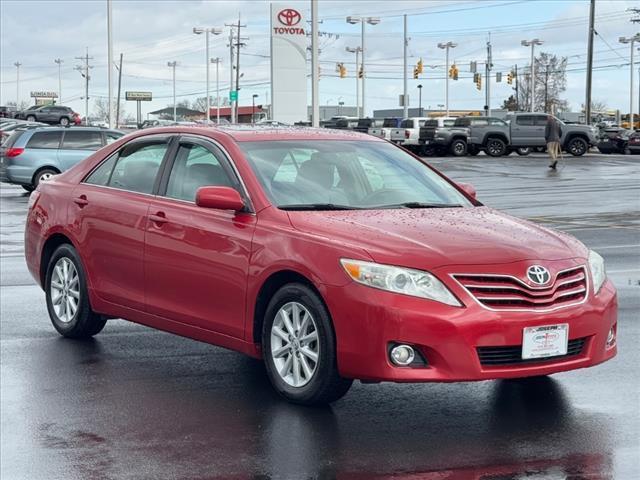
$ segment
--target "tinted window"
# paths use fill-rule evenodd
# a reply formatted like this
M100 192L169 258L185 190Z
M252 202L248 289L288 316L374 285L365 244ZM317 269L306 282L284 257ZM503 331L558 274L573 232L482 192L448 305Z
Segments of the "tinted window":
M437 127L438 125L438 121L436 120L429 120L425 122L424 126L427 127Z
M113 154L108 160L104 162L89 175L85 180L86 183L105 186L109 184L109 179L114 166L117 160L118 156L117 154Z
M517 125L528 126L532 126L533 124L533 116L531 115L522 115L516 117L516 123Z
M487 126L488 124L488 120L485 118L475 118L470 120L470 125L473 126Z
M372 125L373 121L370 119L362 119L358 121L358 126L361 127L369 127Z
M489 124L495 126L507 126L506 122L503 121L499 119L494 118L490 118L489 120Z
M547 121L548 117L547 115L538 115L534 116L534 125L537 126L546 126Z
M98 131L67 130L65 133L62 146L63 149L75 149L96 150L102 147L102 133Z
M388 118L383 120L383 127L396 127L398 124L398 120L394 118Z
M402 121L400 127L403 128L414 128L414 120L412 119L407 119Z
M128 145L120 151L118 159L108 186L141 193L152 193L154 184L159 169L167 149L167 144L164 142L149 143L137 142L132 145Z
M62 131L51 131L49 132L38 132L34 133L27 143L26 148L47 149L55 149L59 148L60 143L62 135Z
M172 198L190 201L195 201L196 191L202 186L233 186L233 182L229 178L217 157L208 149L200 145L187 143L181 144L171 171L167 187L166 196Z
M467 118L459 118L455 120L454 123L455 126L464 127L468 126L470 123L469 119Z

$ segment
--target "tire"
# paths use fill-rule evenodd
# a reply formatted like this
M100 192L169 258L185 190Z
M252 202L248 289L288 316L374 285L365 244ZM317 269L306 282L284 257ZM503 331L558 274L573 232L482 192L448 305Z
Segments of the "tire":
M581 156L585 154L588 150L588 144L583 138L579 137L575 137L567 143L566 150L574 156Z
M63 337L76 339L89 338L100 332L106 324L107 318L92 312L89 302L88 291L86 285L86 275L79 257L75 249L70 245L63 243L53 254L47 267L45 282L45 291L47 307L51 321L54 327ZM75 299L75 311L73 307Z
M40 182L45 181L49 179L53 176L58 174L59 172L53 169L46 168L39 171L34 175L33 182L33 188L36 189Z
M262 348L267 374L275 390L282 396L291 402L306 405L321 405L336 401L347 393L353 381L339 376L337 367L336 344L331 318L322 300L314 291L304 284L292 283L284 286L275 293L266 310L262 332ZM315 331L315 340L308 339ZM315 363L311 354L315 354Z
M24 190L28 192L32 192L34 190L34 186L32 185L21 185L21 186Z
M488 155L494 157L498 157L503 156L507 152L507 148L506 144L502 139L498 138L489 138L486 143L485 150Z
M437 152L437 150L435 147L431 146L425 146L423 149L422 154L423 156L430 157L436 156Z
M533 150L529 147L520 147L515 149L516 153L521 156L525 156L529 155L532 151Z
M26 117L26 121L33 122L37 121L36 120L36 117L32 115L30 115Z
M60 125L65 126L69 125L70 121L69 120L67 117L61 117L59 121Z
M538 153L542 153L546 152L546 147L534 147L534 151Z
M450 152L453 156L458 157L465 156L467 153L467 144L465 140L459 139L454 139L449 148Z

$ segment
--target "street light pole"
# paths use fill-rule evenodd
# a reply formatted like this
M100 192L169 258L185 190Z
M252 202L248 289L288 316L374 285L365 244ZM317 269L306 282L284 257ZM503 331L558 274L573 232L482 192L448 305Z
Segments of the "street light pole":
M193 27L193 34L200 34L205 33L206 42L205 40L206 48L206 56L205 60L206 66L206 124L209 125L210 121L210 104L209 81L209 74L210 70L209 66L210 62L209 51L209 34L218 35L222 33L222 28L205 28Z
M14 65L16 68L16 111L20 110L19 109L20 85L20 66L23 65L19 62L15 62Z
M174 61L172 62L168 62L167 65L172 68L173 90L173 115L174 123L177 123L177 119L176 96L176 67L177 63L178 62Z
M361 47L357 47L353 48L349 47L345 47L346 51L352 53L356 54L355 76L356 82L356 116L360 118L361 116L360 107L359 76L359 54L361 51Z
M347 23L354 24L361 23L361 48L362 56L361 60L362 82L362 117L366 117L366 100L365 87L366 83L365 56L365 24L376 25L380 23L380 18L376 17L366 17L350 16L346 19ZM356 73L356 79L357 77L357 72Z
M211 58L211 63L216 63L216 105L217 109L216 114L216 122L219 126L220 120L220 105L219 82L219 65L221 61L221 57Z
M450 41L446 43L438 43L438 48L445 50L445 98L446 116L449 117L449 49L457 47L457 44Z
M59 80L58 103L62 105L62 97L61 76L61 64L63 63L63 59L58 58L53 61L57 64L58 64L58 74Z
M108 122L109 128L114 128L113 115L113 95L112 88L113 52L112 29L112 0L107 0L107 20L108 54L108 79Z
M640 32L632 37L620 37L618 42L625 44L630 44L630 106L630 110L629 116L630 124L629 128L633 130L635 129L634 114L634 52L635 42L640 42Z
M252 113L251 120L252 118L252 123L255 123L255 100L258 96L258 94L253 94L252 97Z
M530 93L531 99L530 112L534 113L535 107L535 59L534 50L536 45L541 45L544 43L540 40L536 38L529 41L525 40L521 40L521 45L527 47L531 46L531 52L530 83Z

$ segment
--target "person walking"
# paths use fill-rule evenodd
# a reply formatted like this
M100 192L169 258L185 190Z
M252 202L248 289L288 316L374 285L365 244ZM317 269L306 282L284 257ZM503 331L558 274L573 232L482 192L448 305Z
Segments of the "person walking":
M549 168L555 171L558 163L558 157L561 153L560 141L562 134L559 121L552 115L548 115L547 122L545 128L545 140L547 147L547 151L550 157L550 161Z

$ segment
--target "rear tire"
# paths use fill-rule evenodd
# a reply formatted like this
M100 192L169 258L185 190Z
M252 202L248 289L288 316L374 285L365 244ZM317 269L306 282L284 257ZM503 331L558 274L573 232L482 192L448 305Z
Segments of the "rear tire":
M55 329L64 337L78 339L92 337L101 331L107 322L106 317L96 314L91 310L86 282L86 275L79 256L73 246L63 243L53 254L48 264L45 279L45 291L47 307L51 321Z
M275 293L266 310L262 332L262 350L268 376L274 388L281 396L294 403L309 405L319 405L333 402L345 395L351 386L353 380L340 377L337 367L336 342L330 315L320 297L308 286L298 283L293 283L284 286Z
M53 176L59 174L56 170L46 168L39 171L34 175L33 182L33 186L34 190L42 181L47 181Z
M69 120L67 117L61 117L59 122L61 126L65 126L69 125L70 121Z
M530 147L520 147L515 149L516 153L521 156L526 156L530 154L532 150Z
M26 117L26 120L30 122L34 122L36 121L36 117L32 115L30 115Z
M450 147L450 151L453 156L458 157L465 156L467 153L467 143L463 140L459 139L456 139L451 143Z
M488 155L494 157L498 157L502 156L506 153L507 149L506 143L502 139L496 138L488 138L485 149Z

